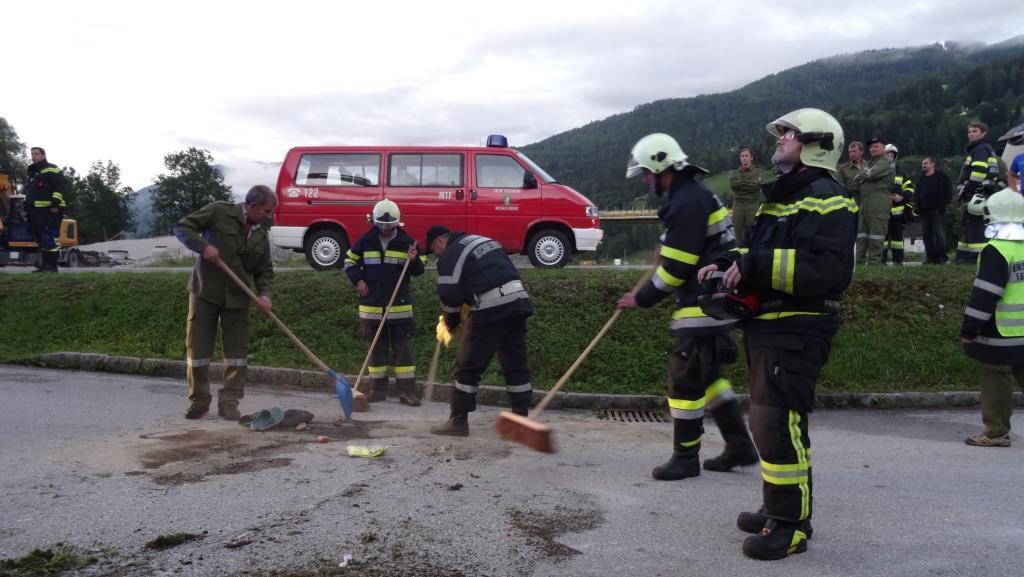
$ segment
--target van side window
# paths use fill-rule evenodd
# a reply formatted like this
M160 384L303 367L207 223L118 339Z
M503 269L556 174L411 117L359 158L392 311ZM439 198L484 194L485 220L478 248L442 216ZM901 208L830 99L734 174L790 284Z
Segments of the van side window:
M502 155L476 154L476 186L481 187L508 188L522 188L525 170L521 165L509 156Z
M390 154L389 159L390 164L389 173L389 186L398 187L404 186L425 187L463 187L463 177L464 155L460 154Z
M299 186L379 186L381 155L369 153L349 154L340 154L336 153L326 154L309 153L301 155L295 180L295 184Z

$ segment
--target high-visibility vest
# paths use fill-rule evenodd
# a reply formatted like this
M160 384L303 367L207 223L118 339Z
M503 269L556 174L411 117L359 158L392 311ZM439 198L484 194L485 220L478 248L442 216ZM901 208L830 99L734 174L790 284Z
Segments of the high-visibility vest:
M1010 241L994 239L988 243L998 250L1008 264L1008 281L1003 294L997 304L995 315L996 327L1000 335L1007 337L1024 337L1024 241Z

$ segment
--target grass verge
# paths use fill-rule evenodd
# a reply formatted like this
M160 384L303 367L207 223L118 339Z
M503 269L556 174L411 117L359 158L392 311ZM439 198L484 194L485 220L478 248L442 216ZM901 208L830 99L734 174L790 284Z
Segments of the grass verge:
M819 392L866 392L976 390L975 363L964 356L956 336L973 277L972 267L860 268L844 302L843 322L819 386ZM0 363L51 352L70 351L175 359L185 358L186 272L143 274L1 275L0 282ZM530 364L537 388L551 387L612 313L615 300L636 281L642 270L526 270L522 272L538 310L528 323ZM275 313L328 365L349 375L359 370L368 346L359 335L355 292L342 272L299 271L278 273L274 301ZM651 309L626 312L582 365L564 390L587 392L662 394L666 377L666 355L674 344L666 329L671 308L667 300ZM253 310L249 363L294 368L314 368L269 319ZM434 293L435 272L413 279L417 329L417 374L425 378L434 345L433 334L440 306ZM747 378L743 361L728 367L727 374L739 391L745 389ZM456 350L444 350L438 376L444 381L450 379ZM502 384L494 361L484 383Z

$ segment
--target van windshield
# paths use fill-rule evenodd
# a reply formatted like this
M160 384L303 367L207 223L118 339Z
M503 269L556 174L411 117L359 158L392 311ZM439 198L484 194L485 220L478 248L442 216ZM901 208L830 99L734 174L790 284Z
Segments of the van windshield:
M516 153L523 162L546 183L557 183L557 180L552 177L521 152L516 151Z

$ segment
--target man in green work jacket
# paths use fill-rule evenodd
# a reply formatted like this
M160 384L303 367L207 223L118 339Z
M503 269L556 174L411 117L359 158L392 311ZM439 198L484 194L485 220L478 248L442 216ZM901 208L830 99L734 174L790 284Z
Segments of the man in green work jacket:
M277 199L270 187L259 185L249 190L244 203L214 202L181 219L174 227L174 235L189 249L200 254L188 285L190 294L187 324L187 363L188 397L191 402L185 416L189 419L198 419L208 411L212 399L209 380L209 366L213 353L218 321L223 334L224 384L218 395L218 414L226 420L239 420L238 402L243 398L247 373L249 297L217 264L223 262L248 284L259 297L258 308L266 312L271 310L270 294L274 277L267 229L263 226L271 224Z
M871 157L853 179L858 186L860 195L859 226L856 247L857 262L861 264L882 264L884 242L887 234L892 205L891 193L894 185L894 164L885 153L885 141L877 137L869 141L869 150Z
M730 185L733 195L733 208L732 217L737 243L741 248L746 246L745 240L746 232L753 221L762 200L761 186L764 180L764 174L762 170L752 164L753 157L752 152L748 147L742 147L739 154L740 167L730 173Z

